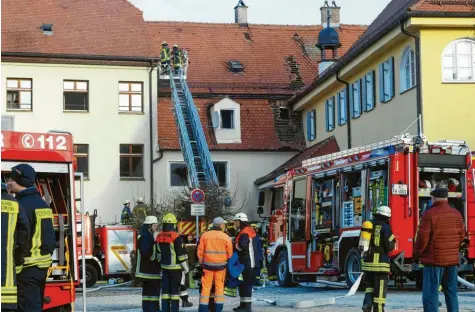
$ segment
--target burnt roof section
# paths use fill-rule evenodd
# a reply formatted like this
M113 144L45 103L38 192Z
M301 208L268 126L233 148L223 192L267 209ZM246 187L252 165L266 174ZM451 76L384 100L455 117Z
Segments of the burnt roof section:
M354 45L336 62L303 91L299 93L288 102L293 105L319 85L334 75L346 65L389 32L411 16L418 17L448 17L453 16L470 17L475 16L475 0L392 0L370 25L367 29Z

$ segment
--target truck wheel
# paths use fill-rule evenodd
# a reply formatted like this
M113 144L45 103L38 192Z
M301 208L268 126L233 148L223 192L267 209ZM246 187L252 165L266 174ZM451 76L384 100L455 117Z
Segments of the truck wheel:
M352 287L362 272L361 267L361 258L360 253L357 248L353 248L349 250L349 251L345 259L344 269L345 275L345 280L348 287ZM358 289L361 290L364 288L362 281Z
M98 279L98 273L96 269L93 265L90 264L86 264L86 287L91 287L95 285ZM79 267L80 273L80 277L82 280L82 266Z
M279 286L284 287L289 287L294 285L292 282L292 277L289 271L289 265L288 256L286 250L282 250L279 254L277 260L277 266L276 271L277 279Z

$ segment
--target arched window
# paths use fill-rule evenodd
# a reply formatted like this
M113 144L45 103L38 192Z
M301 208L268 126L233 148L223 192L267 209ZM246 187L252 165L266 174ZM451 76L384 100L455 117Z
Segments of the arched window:
M416 84L416 63L414 50L409 46L405 48L405 49L402 55L401 63L400 68L400 91L401 93L409 89L414 87Z
M462 39L456 40L446 46L443 52L442 70L443 70L442 76L444 82L475 82L475 40L466 38Z

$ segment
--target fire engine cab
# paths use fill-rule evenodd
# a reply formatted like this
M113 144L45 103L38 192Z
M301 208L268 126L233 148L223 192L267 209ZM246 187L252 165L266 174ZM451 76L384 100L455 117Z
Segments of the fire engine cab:
M445 185L449 190L449 204L463 215L467 232L467 242L460 250L460 274L473 276L475 255L475 209L474 172L469 147L462 141L445 141L429 143L424 137L406 135L396 138L303 161L302 167L290 171L274 180L274 184L266 198L271 198L269 228L269 246L266 258L270 277L274 275L281 286L289 286L295 283L320 279L345 279L348 286L352 286L361 272L360 253L357 248L361 225L366 220L371 220L378 206L387 205L392 208L391 226L396 239L396 248L399 252L392 262L392 276L402 283L408 278L414 280L421 286L422 280L419 265L413 259L413 245L420 218L431 205L430 191L438 185ZM263 207L259 207L259 213L263 212Z
M54 218L54 227L56 234L56 247L52 256L53 262L47 273L47 280L45 289L43 310L69 311L75 300L75 288L79 282L78 278L77 245L75 202L75 184L75 175L72 136L68 133L29 133L6 131L1 132L1 175L2 181L7 182L11 174L11 167L21 163L29 163L37 173L36 185L44 200L52 207ZM82 188L82 179L78 185Z

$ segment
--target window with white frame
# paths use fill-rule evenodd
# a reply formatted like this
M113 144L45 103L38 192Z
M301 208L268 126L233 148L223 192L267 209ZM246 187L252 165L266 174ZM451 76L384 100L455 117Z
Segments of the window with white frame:
M378 66L379 86L379 92L380 102L384 103L390 101L394 96L394 57L390 57L385 61Z
M312 141L316 139L316 111L317 110L313 109L308 112L307 113L306 117L307 121L307 139L308 141Z
M400 68L400 93L404 92L412 88L416 85L416 66L415 55L414 50L410 47L406 47L402 55L401 63Z
M347 120L346 98L346 88L345 88L338 93L338 123L339 125L343 125L346 124Z
M186 163L181 161L177 162L169 162L169 173L170 171L169 180L169 187L179 187L188 186L189 182L188 169ZM213 164L218 180L219 186L226 187L229 183L228 179L229 175L228 170L229 170L228 161L214 161Z
M363 110L367 112L372 110L375 106L375 72L372 70L365 75L362 80L363 84L362 89L362 102Z
M475 82L475 40L466 38L462 39L456 40L446 46L443 52L443 82Z
M66 111L89 111L88 100L88 81L64 80L63 83L63 87L64 109Z
M7 87L6 85L7 93L7 110L15 110L32 111L32 79L20 78L7 78Z
M351 106L350 104L351 110L351 117L353 118L357 118L361 116L362 109L361 92L361 79L359 79L351 85L352 92L351 93Z
M326 130L329 132L335 129L335 97L332 97L326 100Z
M119 112L139 112L139 113L143 112L143 82L119 82Z
M242 143L241 136L241 121L240 104L226 97L214 104L210 109L211 121L217 144L238 144Z

